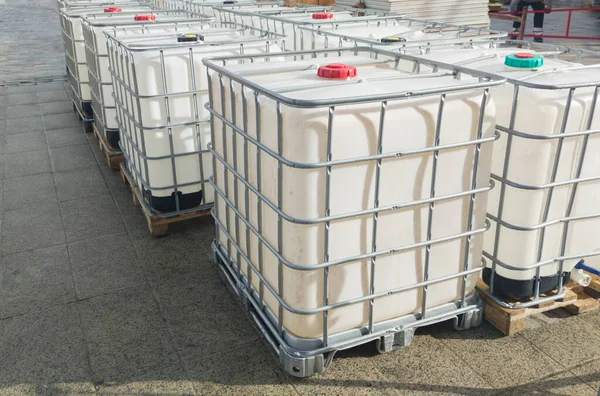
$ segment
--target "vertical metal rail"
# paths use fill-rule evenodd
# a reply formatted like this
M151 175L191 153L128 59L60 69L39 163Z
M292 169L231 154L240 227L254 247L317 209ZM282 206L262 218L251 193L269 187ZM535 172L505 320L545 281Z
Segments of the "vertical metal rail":
M167 128L169 140L169 146L171 158L172 173L176 211L180 211L180 204L177 178L176 171L176 162L174 146L173 128L172 126L167 81L164 56L164 51L160 49L160 59L161 75L163 82L163 87L165 98L164 104L165 104L167 124ZM147 175L148 181L148 189L151 191L150 175ZM148 198L150 202L152 194L150 193ZM151 201L149 205L152 206Z
M260 235L262 235L262 200L261 196L262 192L262 166L261 162L262 150L260 146L256 145L256 161L257 165L256 169L257 177L257 185L256 187L259 194L256 194L257 200L257 228ZM254 91L255 118L256 120L256 138L257 142L261 143L261 112L259 96L258 92ZM258 251L259 269L261 276L264 272L263 263L263 247L261 239L257 237L258 241ZM259 295L261 307L265 309L264 292L264 284L261 278L259 285Z
M196 81L194 55L192 46L189 49L189 62L191 83L194 112L195 129L198 153L200 180L202 181L206 180L204 172L202 138L200 128L200 115L198 110L199 106L198 99L198 93ZM202 189L201 204L206 204L206 183L200 183Z
M283 261L279 258L283 256L283 220L281 214L277 213L277 218L278 252L280 257L278 257L278 292L282 299L283 297ZM277 152L280 157L283 157L283 124L281 107L281 103L277 102L276 106L277 122ZM283 180L283 163L278 158L277 165L277 183L278 187L277 206L280 210L283 210L283 188L282 184ZM278 330L280 334L283 334L283 316L284 310L283 306L280 302L278 305Z
M226 131L227 125L223 122L221 122L222 126L221 134L223 154L223 158L227 161L228 159L228 155L226 135ZM223 76L219 74L220 91L221 103L221 110L224 115L226 114L225 87L223 81ZM224 185L225 195L229 198L229 190L228 183L229 177L227 168L224 168ZM229 207L225 204L225 218L226 226L231 230L230 217L230 211ZM227 239L227 249L228 259L231 260L231 243L228 237Z
M439 147L441 130L442 126L443 112L446 100L446 94L442 94L439 101L434 142L434 147ZM430 198L434 199L436 195L436 186L437 170L439 158L439 150L435 150L433 153L430 192ZM432 229L435 204L433 201L428 204L428 215L426 240L429 242L432 240ZM431 244L428 243L425 248L425 260L423 274L423 281L426 282L429 280L429 272L431 248ZM428 287L426 284L423 288L421 312L421 317L425 319L427 310L427 301Z
M477 128L477 135L476 139L479 141L483 136L483 125L485 117L485 112L489 96L489 89L485 89L482 98ZM473 170L472 178L470 186L471 190L475 190L477 187L477 181L479 173L479 167L481 151L481 143L476 143L475 148ZM466 231L469 233L473 230L473 221L476 197L476 193L472 193L469 197L468 222ZM468 270L471 244L473 236L470 233L466 238L464 259L463 266L463 272ZM461 293L461 307L466 307L466 288L468 276L463 274Z
M326 149L327 155L327 161L329 162L333 160L332 151L333 125L335 110L335 106L328 107L327 145ZM332 166L326 166L325 199L324 205L325 212L325 217L331 216L331 180ZM329 249L330 241L331 222L329 220L324 223L324 263L328 263L330 259L330 253ZM330 267L325 267L323 270L323 280L324 284L323 295L323 306L329 306L329 289ZM329 310L325 310L323 313L323 342L324 346L328 346L328 322Z
M231 129L232 139L232 154L233 158L232 162L235 173L232 174L233 180L234 204L235 209L239 210L238 181L236 174L238 171L237 148L237 134L235 130ZM235 94L233 86L233 82L230 78L229 83L230 105L231 118L232 124L236 125L237 121ZM240 238L240 229L239 216L235 214L234 218L236 240L239 244ZM241 255L239 251L237 251L236 260L238 275L241 280Z
M551 174L550 183L554 183L557 177L564 138L559 138L557 145L556 152ZM562 123L559 135L565 134L569 115L575 89L571 88L568 93L567 100L564 111ZM552 199L554 190L554 187L549 187L542 217L542 223L545 223L548 219ZM538 246L537 260L539 263L542 259L546 226L541 228ZM536 277L534 285L535 288L534 295L535 300L539 299L541 276L541 266L536 267ZM559 267L562 268L563 263L561 260ZM559 278L562 277L562 273L558 273ZM562 288L557 291L562 293Z
M591 135L587 134L583 138L581 152L574 177L575 180L580 178L584 163L589 139ZM590 130L592 127L600 88L598 85L594 91L591 103L589 117L586 124L586 130ZM572 212L579 185L579 181L573 184L567 206L565 217L570 217ZM570 222L568 221L564 223L560 252L561 257L565 255L567 239L569 230ZM563 284L563 277L559 276L559 284L558 291L562 290ZM559 263L559 275L562 274L564 262L561 260Z
M240 84L240 88L242 96L242 118L243 130L247 132L248 131L247 98L244 85ZM249 180L249 174L248 170L249 166L248 161L248 139L243 135L244 142L243 143L243 168L244 170L243 175L246 180ZM251 219L249 211L249 188L244 185L244 214L249 221ZM245 226L246 254L250 259L252 259L250 237L250 231L249 227ZM252 291L253 272L250 265L246 264L249 291ZM234 135L238 133L233 130Z
M377 236L379 215L379 211L374 211L372 218L372 246L371 251L373 255L370 261L370 272L369 291L370 295L375 295L375 274L376 268ZM377 155L381 155L383 152L383 140L385 125L385 119L387 106L388 102L384 100L381 104L380 111L379 127L377 139ZM382 159L378 157L375 172L374 195L374 200L373 204L375 209L379 208L381 171L382 163ZM368 325L369 333L373 333L374 329L374 311L375 299L369 299L369 323Z
M489 291L493 296L497 263L496 261L498 256L500 236L502 226L499 220L502 219L504 207L504 200L506 188L506 184L503 182L500 183L499 200L496 225L494 240L494 245L491 265L491 269L489 287ZM502 173L502 180L507 180L510 158L513 136L512 134L508 133L506 147L504 155L504 161ZM514 85L513 98L509 126L509 130L514 130L518 105L519 85Z

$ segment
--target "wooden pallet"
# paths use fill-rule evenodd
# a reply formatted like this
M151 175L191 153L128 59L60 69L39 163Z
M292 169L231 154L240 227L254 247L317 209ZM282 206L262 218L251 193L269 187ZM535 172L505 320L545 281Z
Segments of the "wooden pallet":
M101 135L97 128L95 123L93 127L93 132L98 144L100 149L106 158L108 163L109 168L115 170L120 170L120 165L123 159L122 153L116 154L109 152L108 147L110 147L106 141L105 137Z
M600 277L592 274L592 282L589 287L585 288L573 282L569 282L565 287L565 297L561 299L541 304L527 308L509 309L501 306L494 302L484 293L479 292L485 302L484 315L487 321L493 325L505 335L511 335L525 330L527 318L541 313L554 310L559 308L563 308L573 314L577 314L597 310L600 306L600 301L596 298L600 290ZM478 289L483 290L488 290L488 286L480 279L478 281Z
M197 211L189 212L169 217L161 217L151 216L140 202L136 192L137 187L131 183L130 183L122 164L122 162L119 167L121 178L124 183L129 186L132 193L134 203L141 209L147 221L149 231L152 236L163 236L169 233L169 225L176 223L180 223L189 220L210 215L210 208L197 209ZM144 204L148 205L147 200ZM156 214L160 214L160 212L156 212Z

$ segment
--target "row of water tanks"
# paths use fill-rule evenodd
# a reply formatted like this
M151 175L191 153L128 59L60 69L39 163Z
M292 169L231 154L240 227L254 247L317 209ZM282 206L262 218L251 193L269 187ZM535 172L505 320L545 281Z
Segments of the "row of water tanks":
M393 15L266 2L171 1L164 10L131 1L119 1L108 7L94 7L94 0L62 0L60 15L76 101L91 101L97 127L124 153L124 166L154 211L186 211L213 205L218 232L215 247L279 330L287 345L296 349L324 347L333 339L346 342L410 314L421 320L438 307L450 304L464 312L470 301L483 262L483 279L500 298L535 297L562 287L570 278L583 279L576 265L583 261L600 270L600 153L599 54L545 45L534 46L507 40L501 32L412 20Z

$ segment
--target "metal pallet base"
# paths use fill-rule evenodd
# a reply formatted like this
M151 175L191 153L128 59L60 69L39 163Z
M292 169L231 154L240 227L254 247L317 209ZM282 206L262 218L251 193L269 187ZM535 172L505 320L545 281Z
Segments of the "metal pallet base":
M211 245L214 262L223 280L241 301L254 326L273 349L279 359L280 364L286 372L295 377L307 377L324 372L330 365L337 351L349 349L375 340L378 353L387 353L410 345L417 328L453 319L455 329L460 331L479 326L483 317L483 302L476 292L469 296L465 307L460 307L460 301L429 309L427 318L421 318L416 314L378 324L371 334L361 329L330 337L333 340L328 347L320 347L301 349L297 347L312 345L321 340L298 339L288 334L281 335L277 330L277 322L274 315L266 306L262 307L255 293L249 289L245 277L240 279L238 273L227 256L219 247L215 240Z

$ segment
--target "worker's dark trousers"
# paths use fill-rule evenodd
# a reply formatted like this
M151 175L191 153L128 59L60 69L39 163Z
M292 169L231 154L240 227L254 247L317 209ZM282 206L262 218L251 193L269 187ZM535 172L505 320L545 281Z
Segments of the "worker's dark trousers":
M524 8L531 6L534 11L543 11L545 8L544 2L534 2L520 1L517 7L517 12L514 14L520 17ZM540 35L543 33L544 13L540 12L534 14L534 27L533 31L534 35ZM520 29L521 23L520 21L515 21L513 24L513 28L516 30Z

